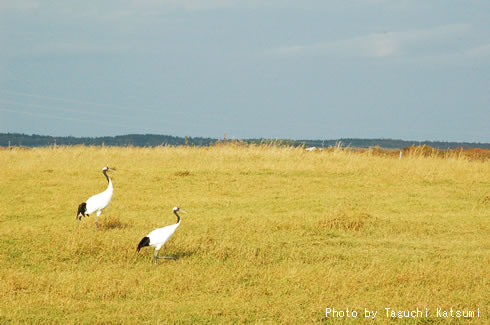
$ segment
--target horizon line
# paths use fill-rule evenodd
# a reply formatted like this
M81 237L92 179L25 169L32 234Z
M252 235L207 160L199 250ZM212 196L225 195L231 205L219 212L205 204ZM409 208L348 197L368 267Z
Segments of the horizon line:
M92 136L74 136L70 135L64 136L46 135L33 133L29 134L25 133L9 132L0 132L0 135L11 135L34 136L57 138L69 138L82 139L87 138L91 139L104 138L112 138L128 136L157 136L179 138L183 139L187 138L194 139L206 139L219 141L221 140L234 141L264 140L283 140L299 142L306 141L331 141L354 140L383 141L395 141L417 143L446 143L479 144L490 145L490 142L470 141L461 141L439 140L411 140L391 138L371 138L349 137L345 137L325 139L309 139L305 138L301 139L287 138L270 138L264 137L242 138L227 138L225 134L222 138L199 136L180 136L167 134L145 133L130 133L111 136L112 135Z

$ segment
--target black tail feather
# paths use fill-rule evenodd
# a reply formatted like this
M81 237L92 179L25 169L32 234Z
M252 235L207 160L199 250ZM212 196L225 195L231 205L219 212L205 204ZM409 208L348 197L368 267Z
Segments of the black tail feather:
M149 237L144 237L140 242L138 245L137 250L139 252L141 248L148 246L149 246L150 242L150 241Z
M81 217L84 216L85 216L86 212L86 202L84 202L80 204L78 208L77 217L78 220L81 220Z

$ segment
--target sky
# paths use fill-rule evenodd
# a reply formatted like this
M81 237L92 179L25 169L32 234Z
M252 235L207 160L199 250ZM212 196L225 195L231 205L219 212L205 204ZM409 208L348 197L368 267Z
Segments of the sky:
M58 0L0 0L0 132L64 136L109 136L129 134L160 134L178 136L247 139L251 138L294 139L385 138L422 141L490 142L490 0L248 0L120 0L90 1Z

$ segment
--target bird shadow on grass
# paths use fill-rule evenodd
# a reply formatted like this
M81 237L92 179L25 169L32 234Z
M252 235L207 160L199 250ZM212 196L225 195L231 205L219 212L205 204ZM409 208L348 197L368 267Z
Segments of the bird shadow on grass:
M164 253L162 251L159 255L159 260L162 261L175 261L189 257L193 256L196 252L194 251L180 251L176 252L172 252ZM146 256L141 256L140 258L142 259L146 259L148 257ZM153 255L151 255L151 256L153 260Z
M160 255L160 259L173 260L178 260L182 258L185 258L190 257L195 254L195 251L178 251L180 252L175 252L163 254Z
M191 257L191 256L195 254L195 251L181 251L171 255L169 256L173 257L173 259L177 260L181 258Z

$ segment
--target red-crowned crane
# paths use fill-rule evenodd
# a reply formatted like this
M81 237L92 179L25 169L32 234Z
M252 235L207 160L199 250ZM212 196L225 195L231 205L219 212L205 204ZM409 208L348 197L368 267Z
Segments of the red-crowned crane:
M180 212L187 213L178 207L174 207L173 212L177 217L177 223L172 225L166 226L162 228L155 229L142 239L138 245L137 250L139 252L141 248L148 246L155 247L154 257L155 267L157 264L157 259L173 259L173 257L166 256L162 257L158 257L158 253L161 247L168 241L180 224L181 220L180 215L176 212Z
M99 217L103 209L107 207L112 197L113 193L113 187L112 182L108 175L107 176L107 171L115 171L115 168L110 168L106 166L102 170L102 171L108 182L108 186L106 190L98 194L92 196L86 201L80 204L78 208L77 217L78 224L83 216L90 216L88 215L96 211L96 229L97 231Z

